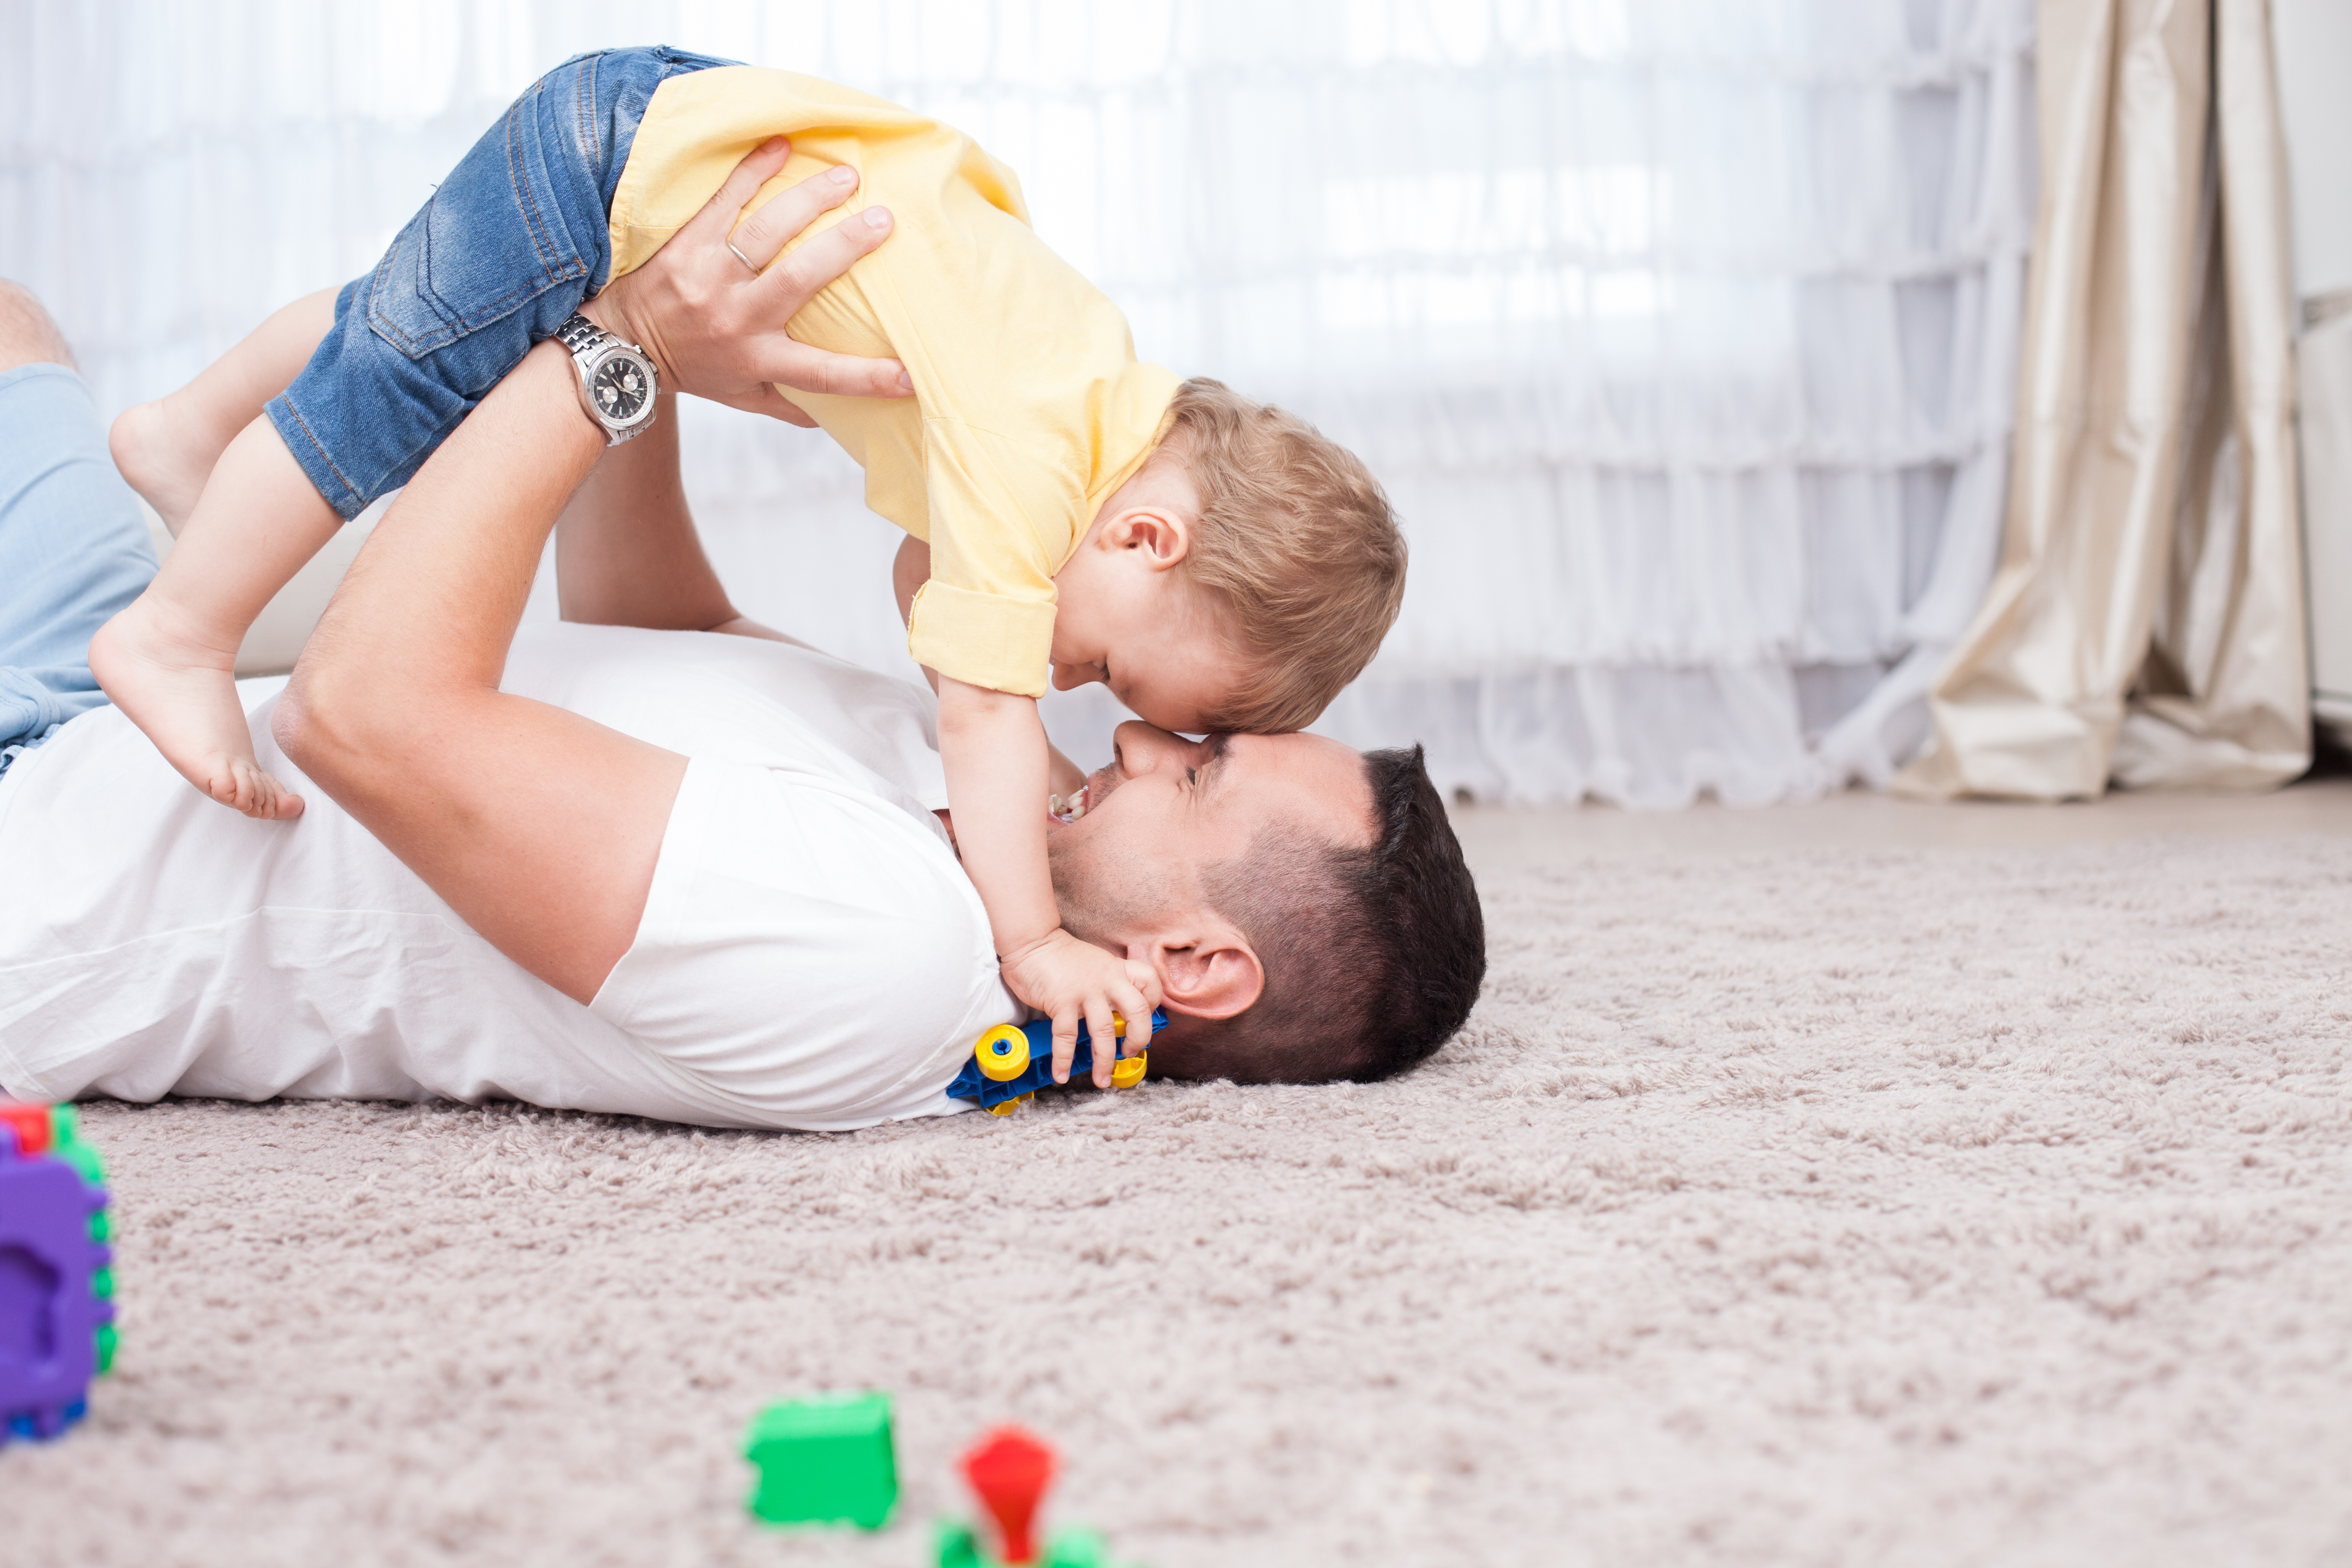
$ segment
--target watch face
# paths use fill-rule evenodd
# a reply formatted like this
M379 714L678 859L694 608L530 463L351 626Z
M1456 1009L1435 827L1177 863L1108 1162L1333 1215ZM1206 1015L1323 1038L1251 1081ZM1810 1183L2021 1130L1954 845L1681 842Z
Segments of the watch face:
M591 391L604 419L615 424L625 424L635 419L645 408L651 394L651 382L638 362L630 356L617 355L599 365L591 380Z

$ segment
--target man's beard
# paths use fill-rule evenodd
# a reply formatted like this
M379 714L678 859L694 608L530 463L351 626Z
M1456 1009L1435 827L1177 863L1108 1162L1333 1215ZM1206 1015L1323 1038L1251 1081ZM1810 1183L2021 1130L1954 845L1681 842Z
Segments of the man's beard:
M1097 853L1088 836L1066 829L1047 835L1049 872L1064 930L1083 941L1113 940L1112 933L1143 927L1166 903L1165 879L1157 875L1139 875L1131 864L1123 866L1112 856Z

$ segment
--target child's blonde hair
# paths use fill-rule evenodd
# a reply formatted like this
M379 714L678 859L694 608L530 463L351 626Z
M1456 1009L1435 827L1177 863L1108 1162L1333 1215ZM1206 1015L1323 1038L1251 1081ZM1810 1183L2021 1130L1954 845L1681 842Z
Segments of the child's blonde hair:
M1244 398L1218 381L1195 377L1178 388L1161 451L1181 464L1200 495L1201 511L1186 565L1192 582L1209 593L1250 669L1242 686L1203 721L1213 730L1276 733L1306 727L1369 662L1398 613L1404 584L1407 547L1384 492L1362 461L1292 414Z

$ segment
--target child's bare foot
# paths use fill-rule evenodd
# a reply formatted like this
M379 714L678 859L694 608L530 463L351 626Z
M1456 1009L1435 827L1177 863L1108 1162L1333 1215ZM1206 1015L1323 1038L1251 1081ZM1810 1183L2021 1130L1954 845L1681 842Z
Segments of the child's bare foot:
M150 591L101 627L90 644L89 665L102 688L186 779L218 801L258 819L286 819L300 814L304 802L258 765L234 682L235 643L223 649L179 622L186 618Z
M192 419L174 419L165 399L132 406L119 416L110 427L109 444L113 459L126 480L162 517L175 537L188 518L227 441Z

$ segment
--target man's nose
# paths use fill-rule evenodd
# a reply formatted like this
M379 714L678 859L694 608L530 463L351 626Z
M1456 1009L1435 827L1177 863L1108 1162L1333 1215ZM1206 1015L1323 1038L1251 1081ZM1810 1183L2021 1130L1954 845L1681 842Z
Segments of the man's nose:
M1173 734L1137 719L1121 722L1113 734L1123 773L1131 777L1181 763L1190 744Z

